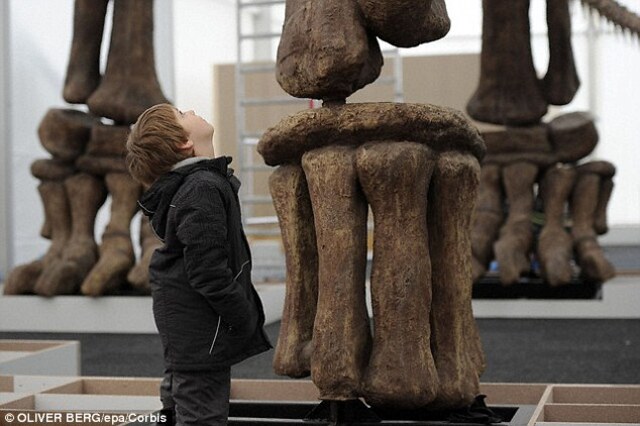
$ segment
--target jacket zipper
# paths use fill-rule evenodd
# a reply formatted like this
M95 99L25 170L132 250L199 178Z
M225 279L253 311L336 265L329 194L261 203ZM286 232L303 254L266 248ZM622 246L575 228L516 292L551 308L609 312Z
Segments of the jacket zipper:
M241 268L237 275L233 278L234 281L238 279L238 278L242 273L246 265L250 263L252 261L248 260L241 265Z
M218 336L219 331L221 323L221 317L219 316L218 322L212 344L209 351L209 355L211 355Z

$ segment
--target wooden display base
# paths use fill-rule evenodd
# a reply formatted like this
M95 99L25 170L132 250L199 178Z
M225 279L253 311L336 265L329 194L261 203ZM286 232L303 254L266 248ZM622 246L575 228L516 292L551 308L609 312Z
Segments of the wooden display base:
M487 395L486 404L496 413L504 416L504 421L492 424L516 426L622 425L640 423L640 385L591 385L482 383L480 392ZM29 425L44 425L49 423L34 421L37 413L135 413L139 415L155 413L157 418L160 409L159 392L160 379L75 377L0 376L0 426L26 424L6 421L7 414L29 416ZM310 381L278 380L245 380L232 380L229 425L300 425L315 426L344 423L332 423L317 417L304 420L319 405L317 388ZM438 418L411 420L409 412L387 411L380 420L357 423L358 418L351 419L351 424L370 425L437 425L466 423L445 423L446 419ZM356 401L359 407L343 405L349 412L342 412L352 417L369 407ZM389 415L405 416L401 419L383 418ZM109 424L92 421L78 424ZM152 422L138 422L137 424L155 424Z
M0 374L9 375L39 374L71 376L80 374L80 343L76 341L22 340L0 340Z

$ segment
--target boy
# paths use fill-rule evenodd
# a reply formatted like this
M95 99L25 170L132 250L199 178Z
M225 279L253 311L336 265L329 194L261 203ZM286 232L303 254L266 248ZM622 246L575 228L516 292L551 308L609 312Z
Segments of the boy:
M154 252L149 268L154 317L163 345L166 374L160 391L166 413L174 407L178 425L226 425L229 409L230 365L272 348L263 329L265 319L261 302L251 282L251 261L249 247L242 228L237 193L240 183L228 167L229 157L214 158L213 127L192 111L182 112L168 104L160 104L150 108L140 115L127 140L127 163L132 176L148 188L138 203L164 245Z

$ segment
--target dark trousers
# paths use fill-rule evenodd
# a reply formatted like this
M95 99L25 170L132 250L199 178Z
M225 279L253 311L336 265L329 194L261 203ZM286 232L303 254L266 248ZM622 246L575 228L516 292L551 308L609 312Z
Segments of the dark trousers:
M175 424L179 426L195 425L210 426L221 426L226 425L229 412L230 382L230 368L220 369L221 370L205 371L165 371L165 375L161 385L160 393L164 411L175 410Z

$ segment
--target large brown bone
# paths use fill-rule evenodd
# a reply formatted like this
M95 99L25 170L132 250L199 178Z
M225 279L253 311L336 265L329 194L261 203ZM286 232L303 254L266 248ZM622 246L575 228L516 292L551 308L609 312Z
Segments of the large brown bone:
M563 167L559 166L551 168L546 171L540 186L540 195L544 204L545 224L539 236L537 250L541 268L541 276L552 286L562 285L570 283L572 276L571 261L573 257L573 240L565 229L564 216L566 203L574 185L576 174L574 167Z
M575 162L585 157L593 151L597 144L599 137L593 118L589 113L583 112L575 112L562 115L550 121L547 125L550 141L553 146L553 150L557 155L559 160L565 162Z
M364 144L357 152L358 177L374 215L374 255L371 276L371 290L374 324L374 337L372 351L364 381L362 393L368 404L409 408L422 407L435 399L438 388L438 376L431 351L430 328L431 296L431 266L428 241L427 218L427 192L435 162L435 154L427 146L409 142L385 143Z
M142 188L128 173L108 173L105 178L107 189L112 198L111 207L111 217L102 238L102 243L99 250L100 257L97 263L91 270L81 285L81 292L86 295L97 296L110 292L122 286L126 281L126 275L136 262L130 235L130 223L137 209L136 200L139 198Z
M63 181L44 181L37 187L44 206L45 221L49 226L51 245L43 258L17 267L10 273L5 284L4 293L9 294L34 293L36 283L43 270L48 270L61 259L69 239L71 231L71 217L66 189Z
M100 83L100 55L107 5L109 0L76 0L74 7L73 37L63 92L63 98L70 103L85 103L89 97Z
M381 39L397 47L411 47L442 38L448 33L451 25L444 0L397 0L393 1L377 0L356 0L365 16L367 26Z
M103 176L109 173L128 173L124 157L116 157L86 155L80 156L76 162L77 168L83 172L84 172L98 176Z
M168 102L162 92L156 75L153 39L153 0L114 0L113 26L106 70L98 88L87 101L90 111L95 115L112 119L116 122L126 124L133 123L144 110L155 104Z
M506 165L518 162L529 162L545 168L558 162L558 155L553 151L553 147L549 140L547 126L542 124L527 126L510 126L496 130L492 129L487 131L482 132L487 148L487 154L484 158L483 164L493 164Z
M81 111L70 109L49 109L41 121L38 130L39 139L43 147L56 158L66 161L71 161L75 159L84 152L86 146L91 134L91 127L97 122L97 118Z
M134 267L130 270L127 276L127 281L135 288L144 292L150 292L149 273L148 273L150 261L154 251L162 246L162 242L157 238L152 229L149 220L145 215L141 215L140 228L140 234L139 238L141 249L141 257Z
M573 99L580 85L580 82L575 65L571 39L571 18L569 8L569 0L547 0L547 15L549 50L549 63L547 73L542 81L542 85L547 102L552 105L566 105Z
M130 130L130 126L124 126L108 125L100 123L95 123L91 129L91 136L86 148L86 153L91 156L122 157L123 159L126 155L126 141Z
M529 0L483 0L483 27L480 80L476 91L468 103L467 110L470 116L477 120L497 124L512 124L516 125L537 123L547 110L547 102L542 96L531 53L529 18Z
M375 36L366 31L361 12L353 0L286 0L285 22L277 55L277 80L284 90L295 97L319 99L345 99L354 92L375 80L379 75L383 61L381 52Z
M74 174L76 170L73 164L68 162L57 159L41 159L33 162L31 166L31 172L33 176L41 180L43 183L51 181L62 181ZM43 238L50 239L52 234L51 225L49 218L45 213L45 220L40 233Z
M356 146L375 140L401 141L406 140L424 144L437 151L459 150L472 153L478 160L484 156L485 146L478 131L459 111L449 108L426 104L371 103L349 104L335 107L304 110L285 118L264 133L258 145L258 151L269 166L299 162L302 155L307 151L332 144Z
M501 282L506 286L517 282L521 274L529 270L529 253L533 240L531 217L533 209L533 185L537 177L538 167L529 163L522 162L509 165L503 168L503 183L509 206L508 216L505 224L500 231L500 239L494 243L494 251L499 265Z
M279 337L273 361L274 370L277 374L298 377L308 376L310 372L311 345L318 297L318 256L312 206L304 171L300 165L284 165L275 170L269 178L269 186L280 225L286 260L286 292Z
M104 176L110 173L128 173L125 161L126 150L125 145L129 130L128 126L107 125L100 123L96 123L91 130L91 137L87 145L87 149L86 153L77 159L76 164L79 170L92 174L100 176Z
M431 346L439 379L439 388L433 406L441 406L450 408L468 406L479 393L479 377L486 367L477 326L473 317L472 303L471 239L470 235L472 208L476 200L480 169L478 161L471 155L448 151L440 156L433 174L429 196L428 213L429 247L432 263L432 269Z
M58 181L64 180L78 171L73 164L69 162L55 159L41 159L33 162L31 166L31 172L33 176L43 181L53 180ZM46 238L46 234L42 236Z
M598 174L580 167L579 172L573 192L571 196L570 210L573 221L572 234L578 264L585 279L594 282L601 283L615 276L615 271L612 265L606 258L597 240L597 235L595 229L595 218L600 197L600 185L602 177Z
M352 147L330 146L307 152L302 158L302 163L308 183L313 209L317 241L319 272L318 281L318 303L313 335L313 352L311 356L311 374L314 382L320 391L320 398L330 400L347 400L357 398L361 392L362 375L370 353L371 341L365 298L365 283L367 223L368 207L357 181L355 165L355 151Z
M601 177L600 189L598 198L598 202L595 213L594 225L594 229L599 236L608 232L607 208L614 186L613 181L611 177Z
M68 196L71 215L71 234L65 247L62 259L44 270L35 285L35 292L44 296L52 296L60 294L72 294L78 291L83 280L97 260L97 246L94 239L94 225L97 212L100 207L105 201L106 193L103 182L91 175L80 173L65 180L65 189Z
M472 265L472 276L474 281L483 276L494 256L493 249L493 243L497 240L500 228L504 220L503 195L501 177L501 166L493 164L487 164L482 167L480 177L480 184L477 201L474 213L473 226L471 230L472 252L473 256Z
M598 193L598 200L595 212L594 225L595 232L599 235L606 233L608 229L607 220L607 209L610 197L614 187L613 178L616 172L615 166L609 162L605 161L593 161L581 164L578 168L580 173L594 173L601 177L600 184L600 189Z

